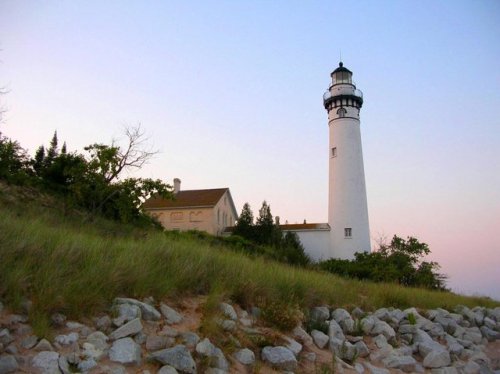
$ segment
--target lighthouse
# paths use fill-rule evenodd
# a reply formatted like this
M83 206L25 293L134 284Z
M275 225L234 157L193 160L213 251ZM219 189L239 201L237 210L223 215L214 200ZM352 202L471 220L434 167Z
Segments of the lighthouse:
M352 80L352 73L340 62L338 67L331 74L332 81L328 90L323 97L324 106L328 113L329 139L329 197L328 220L330 228L330 245L331 257L347 259L353 259L355 252L370 252L370 239L366 191L360 128L360 110L363 104L363 94L356 86Z

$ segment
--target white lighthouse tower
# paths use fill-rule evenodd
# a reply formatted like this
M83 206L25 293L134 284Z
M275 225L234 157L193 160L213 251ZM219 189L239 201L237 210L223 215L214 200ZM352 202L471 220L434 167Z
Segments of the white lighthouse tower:
M329 135L329 203L328 222L330 226L330 247L332 251L332 257L348 259L352 259L355 252L370 251L370 239L366 191L362 151L359 114L363 103L363 96L361 91L357 89L352 80L352 72L343 66L341 61L339 67L331 73L332 81L328 91L324 95L324 105L328 113Z

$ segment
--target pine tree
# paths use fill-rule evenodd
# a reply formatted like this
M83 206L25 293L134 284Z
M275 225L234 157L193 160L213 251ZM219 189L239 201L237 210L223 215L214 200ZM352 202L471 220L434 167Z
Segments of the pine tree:
M66 142L64 142L62 147L61 150L61 154L65 155L66 153L67 155L67 149Z
M33 168L35 172L40 177L43 169L45 158L45 148L42 144L37 150L34 157L33 164Z
M242 209L242 211L238 219L235 227L234 234L242 237L249 240L254 240L253 220L254 221L253 213L248 203L245 203Z
M45 158L45 163L46 165L50 165L58 155L58 144L57 131L55 131L52 139L50 143L50 146L47 152L47 154Z

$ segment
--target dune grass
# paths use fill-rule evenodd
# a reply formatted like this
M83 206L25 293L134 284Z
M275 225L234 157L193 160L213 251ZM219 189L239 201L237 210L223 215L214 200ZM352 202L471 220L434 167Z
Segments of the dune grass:
M181 235L173 237L158 231L139 230L107 221L84 223L80 217L55 214L55 210L16 203L5 204L0 198L0 297L14 308L19 307L23 299L32 300L31 318L39 322L39 330L47 330L48 318L53 312L62 312L73 318L92 315L107 310L114 297L123 296L140 298L150 296L160 299L191 295L216 293L222 297L231 299L243 306L256 305L262 307L269 321L277 326L286 327L296 319L298 309L306 312L311 306L325 304L350 308L357 305L369 311L382 306L403 308L413 306L423 309L441 307L450 309L459 304L470 306L482 305L492 307L500 304L488 298L467 297L447 292L436 292L420 289L405 288L392 284L378 284L346 279L313 270L301 269L258 258L253 258L222 248L215 248L194 238Z

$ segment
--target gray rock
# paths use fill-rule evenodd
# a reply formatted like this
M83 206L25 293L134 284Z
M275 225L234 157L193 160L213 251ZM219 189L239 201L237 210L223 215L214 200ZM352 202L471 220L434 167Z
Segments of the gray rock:
M179 332L175 329L169 326L164 326L160 333L161 335L165 335L165 336L174 338L178 336L179 334Z
M147 335L142 331L141 331L134 336L134 340L137 344L142 345L145 343L146 343L147 337Z
M167 305L163 303L160 306L160 310L163 315L165 318L167 323L170 324L176 324L181 322L183 318L181 314L180 314L172 308Z
M157 351L166 348L169 338L166 336L162 336L148 335L146 341L146 350L149 351Z
M432 351L428 353L425 357L423 361L423 366L427 368L439 368L449 366L451 362L451 359L448 351L444 350L439 350L437 351Z
M83 345L82 355L87 358L90 358L97 361L101 359L105 354L104 350L102 350L96 347L93 344L86 342Z
M54 350L50 342L45 339L41 339L39 343L34 347L34 350L41 352L42 351L52 351Z
M190 332L184 332L186 333L182 333L181 336L183 343L189 348L195 348L198 343L200 340L199 336L197 334Z
M1 342L4 346L8 346L7 345L14 341L14 337L10 334L10 331L6 328L0 330L0 344Z
M409 372L410 373L415 372L415 366L418 362L411 356L407 356L391 355L382 360L384 365L389 368L401 369L405 372Z
M233 307L229 304L225 303L221 303L220 306L220 308L223 314L227 317L235 321L237 320L237 315Z
M138 306L141 310L142 315L142 319L146 320L157 321L161 319L161 313L152 306L146 303L141 302L137 300L129 298L115 298L114 304L130 304Z
M332 313L332 317L336 322L340 324L340 322L346 319L352 319L348 311L342 308L336 308Z
M370 351L367 345L362 340L355 343L354 344L355 347L357 352L357 355L362 358L367 357L370 353Z
M329 337L325 334L322 332L317 330L313 330L312 332L311 330L311 335L315 344L319 347L317 348L323 349L327 344L329 340Z
M294 371L297 367L297 361L294 354L287 348L282 346L270 347L272 346L265 346L262 351L262 360L268 363L273 367L281 370Z
M58 361L59 368L63 374L69 374L71 373L69 363L65 356L60 355Z
M196 364L191 355L188 349L183 345L177 345L175 347L158 351L151 354L151 358L159 362L164 365L171 365L176 369L188 373L196 373Z
M398 331L399 334L413 334L416 332L417 328L417 325L403 324L399 326Z
M31 326L30 325L22 324L18 324L18 325L15 330L16 334L21 336L28 335L33 335L33 330Z
M69 321L66 323L66 327L71 330L78 330L83 328L86 327L86 326L78 322L73 321Z
M463 337L463 339L472 341L475 344L480 344L482 340L482 335L481 330L477 327L472 327L470 328L466 328L466 331Z
M371 332L371 335L375 335L382 334L388 339L386 340L392 340L395 338L396 334L393 328L386 322L382 321L379 321L375 323Z
M366 335L370 334L377 320L375 317L371 316L366 316L368 317L363 318L360 323L361 323L362 330L365 335Z
M216 368L208 368L205 372L205 374L227 374L227 371L225 370L220 369Z
M178 371L173 367L169 365L164 365L166 366L161 367L157 374L178 374Z
M461 372L464 374L478 374L481 368L480 365L473 361L469 361L462 367L461 368Z
M215 367L222 370L228 370L229 365L222 351L218 348L213 345L208 338L206 338L200 342L196 346L196 352L202 356L209 358L211 366Z
M87 372L91 370L93 368L97 366L97 362L92 358L85 358L79 362L77 366L80 371L83 372Z
M315 307L311 309L310 319L313 321L319 322L323 322L329 319L330 317L330 312L328 307L326 306L318 306L320 307Z
M448 366L450 367L445 367L434 369L431 370L431 373L434 374L458 374L458 372L456 368L452 366Z
M499 340L500 338L500 333L496 331L495 331L490 328L486 326L482 326L480 329L480 330L482 334L487 340L491 342L492 341Z
M230 319L227 319L219 321L219 325L221 326L224 331L235 331L237 326L235 321Z
M12 355L16 355L18 354L18 350L16 346L13 344L9 344L5 349L5 353L12 354Z
M86 341L91 344L97 349L102 350L100 351L105 351L109 346L107 342L109 339L105 334L100 331L96 331L87 336L87 337Z
M11 355L0 355L0 374L6 374L16 372L19 366L15 357Z
M304 359L310 362L315 362L316 360L316 353L312 352L304 352L302 356Z
M446 348L437 342L432 340L433 341L426 341L418 343L418 350L421 356L425 358L429 354L432 352L441 352L446 351L447 353Z
M79 337L79 334L75 332L73 332L67 335L59 335L55 337L55 342L61 345L70 345L78 341Z
M302 345L295 340L289 337L285 336L283 338L286 342L286 343L285 347L292 351L296 357L297 357L302 350Z
M59 361L59 353L55 352L48 351L44 351L39 353L33 358L32 365L40 370L43 374L60 374L58 359Z
M383 348L388 344L387 339L384 335L380 334L373 338L373 341L378 348Z
M365 315L364 311L360 308L359 307L355 307L352 311L351 314L355 319L359 319L365 316Z
M312 344L313 342L313 340L311 336L302 328L298 326L294 328L294 330L292 332L293 336L299 340L301 342L306 345Z
M377 367L367 362L363 362L364 365L370 374L390 374L389 370L382 368Z
M134 335L142 331L143 327L139 318L137 318L133 320L120 327L111 333L109 336L110 339L115 340L132 335Z
M255 361L255 357L254 352L247 348L244 348L234 353L234 358L239 362L244 365L254 365Z
M141 361L141 349L139 345L131 338L127 337L128 338L124 338L116 340L111 347L109 353L109 357L111 361L118 362L124 364L129 364L140 365Z
M117 326L121 326L126 322L128 322L137 318L141 319L142 315L141 308L137 305L125 303L123 304L117 304L112 308L118 316L117 318L113 319L113 323Z
M352 318L346 318L339 323L345 334L350 334L354 332L355 322Z
M99 330L105 332L106 332L110 329L112 322L109 316L106 315L95 319L95 327Z
M335 320L331 320L329 324L328 335L331 340L333 338L341 340L345 340L345 336L341 327Z

